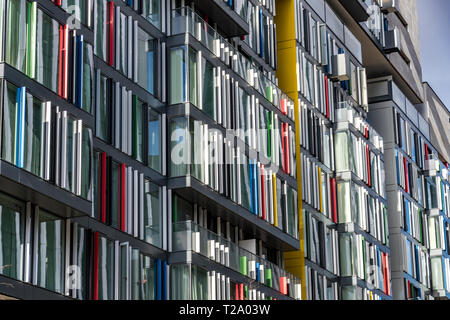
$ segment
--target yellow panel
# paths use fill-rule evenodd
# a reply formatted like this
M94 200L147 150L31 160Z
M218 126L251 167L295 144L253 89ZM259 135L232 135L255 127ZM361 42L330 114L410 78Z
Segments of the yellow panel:
M276 11L275 22L277 26L277 60L283 63L278 63L276 75L277 75L279 87L294 101L296 152L298 158L300 154L299 105L297 86L297 51L295 35L295 9L294 0L276 0ZM302 199L301 172L301 161L297 160L296 162L298 193L298 213L300 246L300 250L287 252L284 253L285 266L286 270L296 275L301 279L302 289L302 299L306 299L305 274L304 245L304 233Z

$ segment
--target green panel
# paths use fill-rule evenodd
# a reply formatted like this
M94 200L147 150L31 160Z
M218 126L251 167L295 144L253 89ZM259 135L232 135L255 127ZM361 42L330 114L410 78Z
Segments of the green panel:
M268 287L272 287L273 283L272 274L272 270L270 269L266 269L264 270L265 278L265 285L270 286Z
M247 256L241 256L240 259L240 270L243 275L247 275Z

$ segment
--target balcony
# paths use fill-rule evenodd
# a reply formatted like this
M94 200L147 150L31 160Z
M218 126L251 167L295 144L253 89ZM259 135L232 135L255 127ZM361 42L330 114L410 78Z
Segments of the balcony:
M348 69L349 71L348 64L348 58L345 53L339 53L341 54L333 55L332 58L332 73L330 78L333 80L338 81L345 81L351 79L349 78Z
M350 14L357 22L363 22L367 21L369 17L368 8L367 4L362 0L338 0L341 4Z
M433 154L429 156L430 157L426 160L425 161L425 165L424 172L425 170L425 175L429 177L433 177L437 175L440 169L440 162L438 158L438 157Z
M224 31L228 37L233 37L249 34L249 26L247 22L247 16L248 0L239 0L231 2L220 0L194 0L193 2L197 7L202 9L205 14L219 25L222 26ZM232 2L232 5L227 4Z
M294 118L294 103L270 78L265 75L248 59L244 56L235 48L213 28L189 7L184 7L172 10L172 35L188 33L191 35L216 57L220 60L258 92L261 96L293 120Z
M406 63L410 64L410 59L408 55L407 54L407 47L405 43L404 42L403 36L400 31L396 26L392 29L387 31L385 31L385 35L384 52L389 54L390 53L396 53L400 54L403 59L404 59Z
M404 25L407 25L407 22L401 13L399 2L398 0L383 0L382 2L382 6L381 8L382 12L387 13L395 13Z
M436 299L442 300L446 300L450 299L450 259L439 250L430 250L431 270L432 285L431 286L431 295Z
M191 251L199 254L215 262L225 266L261 284L278 291L295 299L301 299L301 280L272 263L240 247L234 243L202 227L191 221L184 221L173 224L172 252Z

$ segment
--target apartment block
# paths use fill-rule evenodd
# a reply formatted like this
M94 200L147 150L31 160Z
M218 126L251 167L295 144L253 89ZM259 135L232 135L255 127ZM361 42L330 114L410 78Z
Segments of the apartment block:
M450 189L449 160L450 112L422 76L418 31L418 13L414 0L0 0L0 283L0 299L159 300L401 300L450 298Z
M4 0L0 2L1 153L0 168L0 281L11 284L2 289L2 295L22 299L58 299L67 298L100 300L131 299L145 300L186 299L301 299L301 280L284 269L283 252L299 249L295 140L294 103L276 84L275 71L277 64L276 50L275 1L121 1L117 0L51 1Z
M301 218L303 225L305 246L302 251L285 253L286 268L301 275L303 267L299 262L304 258L307 299L320 300L359 299L391 299L389 263L390 257L384 183L384 172L383 139L367 121L368 104L367 87L367 74L363 64L361 43L326 1L297 1L277 1L278 49L279 59L290 62L277 67L280 85L297 104L297 121L299 132L301 167L299 182L302 191Z

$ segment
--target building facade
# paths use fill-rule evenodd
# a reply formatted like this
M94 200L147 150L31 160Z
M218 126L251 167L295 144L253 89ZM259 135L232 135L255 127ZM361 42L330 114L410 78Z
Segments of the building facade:
M0 0L0 283L0 298L25 299L140 300L250 300L429 299L450 297L450 272L448 143L448 111L430 87L422 82L416 9L403 1L253 0L131 0Z

